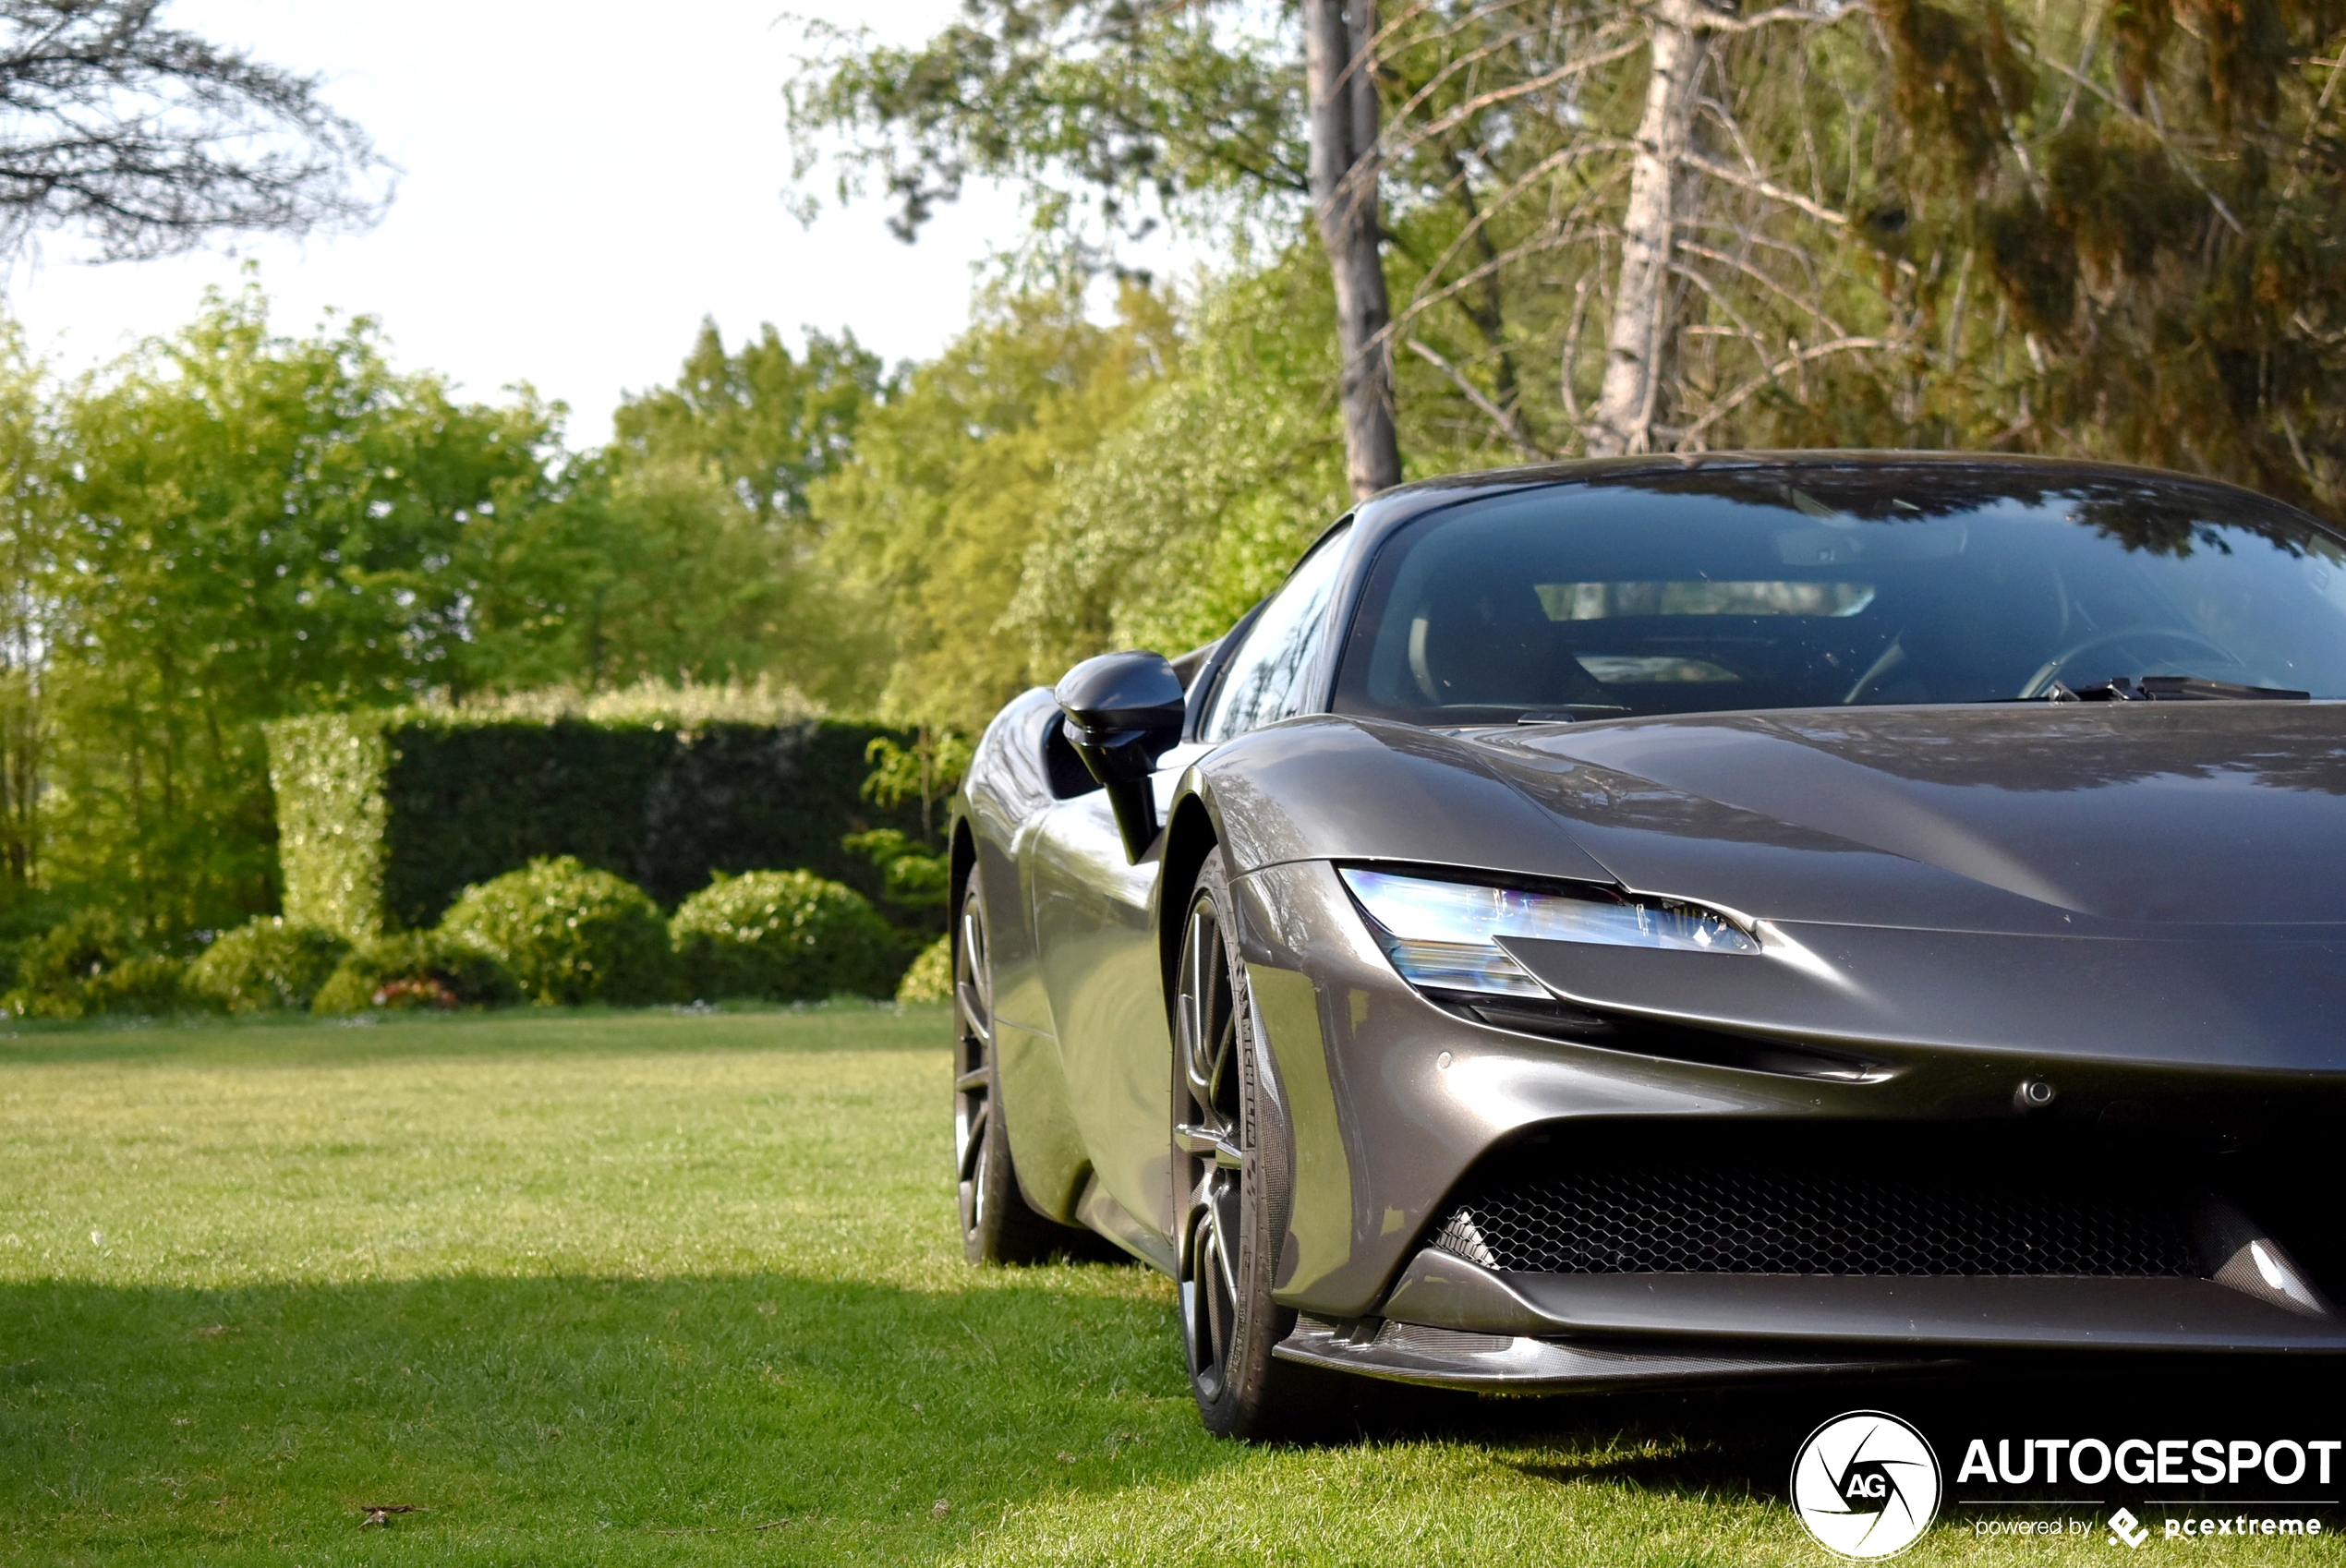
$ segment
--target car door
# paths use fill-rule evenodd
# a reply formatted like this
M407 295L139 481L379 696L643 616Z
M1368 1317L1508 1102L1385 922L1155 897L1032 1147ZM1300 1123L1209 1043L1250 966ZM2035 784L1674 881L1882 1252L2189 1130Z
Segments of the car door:
M1097 791L1052 806L1039 825L1030 848L1038 955L1073 1115L1100 1188L1127 1214L1158 1236L1170 1236L1169 1154L1171 1052L1163 980L1151 911L1161 864L1162 839L1137 863L1128 863L1105 793ZM1221 741L1299 710L1321 645L1341 553L1340 535L1322 542L1245 627L1240 645L1221 663L1194 741L1160 758L1155 779L1161 809L1188 765Z

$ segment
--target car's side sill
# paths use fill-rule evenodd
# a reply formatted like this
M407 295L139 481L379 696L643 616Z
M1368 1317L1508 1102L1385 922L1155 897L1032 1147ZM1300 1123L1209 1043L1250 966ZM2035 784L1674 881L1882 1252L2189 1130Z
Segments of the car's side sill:
M2287 1310L2211 1279L2175 1278L1793 1276L1731 1274L1548 1274L1497 1272L1430 1248L1415 1256L1381 1309L1385 1316L1416 1323L1493 1334L1708 1338L1961 1352L1975 1349L2099 1348L2117 1350L2346 1350L2346 1321Z
M1107 1194L1095 1174L1087 1172L1074 1208L1078 1222L1167 1275L1177 1273L1177 1262L1170 1241L1137 1219Z

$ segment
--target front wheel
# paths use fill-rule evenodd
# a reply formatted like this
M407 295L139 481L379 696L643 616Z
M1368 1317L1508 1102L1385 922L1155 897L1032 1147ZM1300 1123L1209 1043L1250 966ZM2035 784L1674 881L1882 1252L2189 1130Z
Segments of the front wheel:
M1215 1435L1260 1441L1310 1436L1331 1404L1326 1374L1273 1357L1273 1347L1293 1329L1296 1314L1274 1303L1270 1289L1289 1202L1288 1139L1271 1110L1276 1098L1264 1088L1264 1057L1255 1035L1246 974L1231 933L1233 907L1219 854L1211 854L1187 912L1176 996L1172 1152L1177 1212L1180 1214L1179 1290L1180 1326L1192 1390L1204 1424Z

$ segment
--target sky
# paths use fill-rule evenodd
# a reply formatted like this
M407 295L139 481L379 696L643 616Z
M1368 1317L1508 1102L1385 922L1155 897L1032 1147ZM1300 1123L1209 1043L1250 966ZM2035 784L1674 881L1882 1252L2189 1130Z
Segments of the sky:
M594 0L403 0L395 6L333 0L174 0L165 19L284 67L322 76L332 105L364 127L399 172L396 197L382 223L369 232L297 240L266 238L156 261L80 264L69 235L52 236L6 277L6 301L37 353L71 374L188 320L208 286L236 287L247 262L257 263L280 331L307 332L331 308L380 319L402 368L442 371L469 397L492 401L516 381L571 404L570 444L599 443L620 394L671 380L705 315L733 343L770 320L794 339L800 326L846 327L889 360L932 354L966 323L974 265L1023 230L1014 197L986 188L940 211L914 247L890 236L878 202L827 211L809 230L789 211L792 163L780 90L804 42L783 8L913 41L959 8L949 0L666 0L657 7Z

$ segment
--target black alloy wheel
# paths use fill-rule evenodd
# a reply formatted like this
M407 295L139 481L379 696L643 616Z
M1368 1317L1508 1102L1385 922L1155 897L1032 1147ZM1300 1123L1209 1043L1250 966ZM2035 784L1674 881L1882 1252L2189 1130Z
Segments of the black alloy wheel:
M1272 1348L1293 1329L1297 1314L1274 1303L1270 1289L1288 1203L1288 1143L1285 1126L1276 1118L1276 1092L1265 1087L1245 972L1229 923L1233 909L1219 853L1211 855L1187 912L1176 996L1173 1163L1179 1243L1179 1297L1180 1328L1194 1395L1206 1428L1215 1435L1256 1441L1310 1436L1331 1402L1327 1378L1308 1368L1275 1359Z
M974 868L963 895L953 947L956 1026L955 1137L960 1214L966 1258L973 1263L1023 1263L1040 1261L1060 1247L1060 1228L1028 1207L1019 1188L1005 1124L992 1006L993 995L983 896Z

